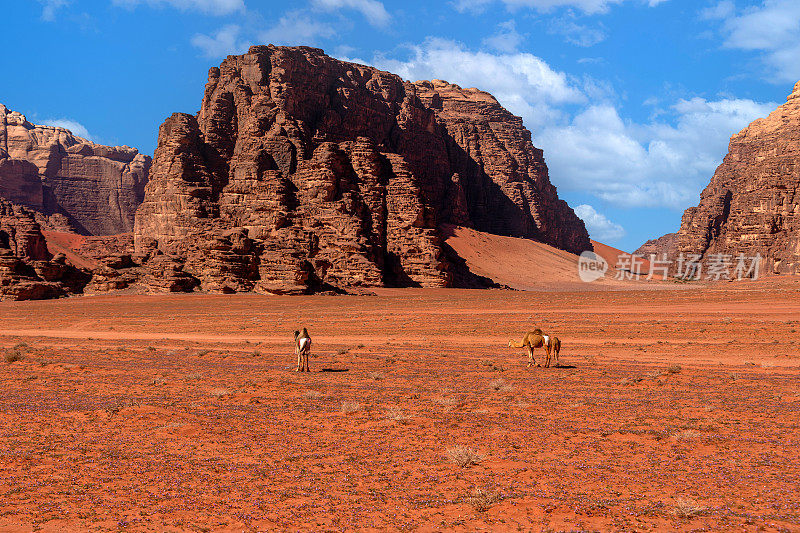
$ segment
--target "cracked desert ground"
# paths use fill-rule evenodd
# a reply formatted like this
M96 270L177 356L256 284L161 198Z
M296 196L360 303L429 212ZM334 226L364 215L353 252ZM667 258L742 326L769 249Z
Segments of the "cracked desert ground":
M546 292L443 290L381 290L377 296L123 295L0 304L0 417L0 531L666 531L800 531L800 388L800 284L796 278L749 282L620 290ZM508 349L507 343L537 325L562 339L561 368L527 368L523 350ZM310 375L293 372L292 330L307 325L314 341ZM459 449L476 463L460 467L452 458Z

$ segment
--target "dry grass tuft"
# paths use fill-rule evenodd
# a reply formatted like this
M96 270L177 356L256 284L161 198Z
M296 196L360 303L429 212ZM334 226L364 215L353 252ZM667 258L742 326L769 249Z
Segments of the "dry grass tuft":
M403 423L407 423L409 416L404 413L398 406L392 406L387 409L386 418L392 420L397 421Z
M313 390L309 390L311 391L306 391L303 396L306 398L311 399L319 399L323 397L323 393Z
M23 360L22 354L19 349L14 349L4 354L4 359L6 363L11 363Z
M701 515L708 509L701 506L694 500L690 499L678 498L675 503L672 513L679 517L686 518Z
M668 374L676 374L681 372L683 368L679 365L677 364L673 364L668 366L666 370Z
M464 501L472 506L477 512L486 512L494 504L503 500L503 496L501 494L482 489L476 488L471 495L466 497Z
M505 382L503 378L494 380L489 383L489 388L498 392L511 392L514 390L514 386Z
M689 429L682 431L675 434L674 437L677 440L694 440L702 437L704 435L700 432L692 429Z
M222 397L230 395L230 391L226 388L215 388L210 391L210 395L214 398L222 398Z
M484 456L474 449L463 445L457 445L447 449L447 454L451 461L462 468L472 465L478 465L484 458Z
M356 412L361 409L361 405L357 402L343 401L341 407L341 412L344 414L348 414Z

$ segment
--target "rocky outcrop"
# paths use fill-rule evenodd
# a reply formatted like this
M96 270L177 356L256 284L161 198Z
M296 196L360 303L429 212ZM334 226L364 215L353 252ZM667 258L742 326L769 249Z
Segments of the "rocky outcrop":
M800 273L800 82L786 101L765 119L757 120L731 138L728 153L701 195L700 205L685 210L677 238L677 252L697 254L707 258L712 254L744 255L748 258L759 254L763 257L762 272L773 273Z
M452 265L445 259L439 225L454 223L505 234L533 238L576 252L591 248L584 225L558 197L549 180L541 152L534 147L520 119L507 112L488 94L438 82L409 83L392 74L330 58L318 49L258 46L241 56L229 56L218 68L212 68L198 115L174 114L162 124L144 201L137 212L134 233L137 253L145 257L159 252L181 263L181 272L197 279L203 289L224 292L242 291L291 292L388 285L447 286L453 281Z
M647 258L654 254L660 259L665 256L670 259L676 257L677 239L677 233L668 233L656 239L652 239L647 241L632 253L635 255Z
M481 231L502 235L532 238L559 248L576 253L592 249L584 225L566 203L558 198L556 189L550 182L542 151L532 145L530 132L523 126L522 119L505 110L491 94L475 89L465 89L441 80L415 82L419 99L436 112L437 121L444 126L450 168L457 180L454 185L446 184L441 211L450 216L448 222L457 225L467 223ZM459 204L460 194L466 207L452 212Z
M107 235L132 231L135 212L143 197L151 159L126 146L114 147L99 145L73 135L68 129L30 124L21 113L10 111L0 104L0 196L20 205L26 206L49 217L56 214L52 226L61 229L71 229L86 235Z
M46 245L45 239L33 213L25 208L0 199L0 300L5 299L19 300L52 298L80 292L89 281L90 275L68 264L63 254L51 255Z

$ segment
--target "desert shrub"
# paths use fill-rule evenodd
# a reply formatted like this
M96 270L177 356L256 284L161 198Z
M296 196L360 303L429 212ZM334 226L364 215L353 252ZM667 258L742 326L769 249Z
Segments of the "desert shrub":
M477 512L485 512L494 504L502 500L504 498L498 493L478 488L473 491L473 493L465 498L465 502L471 505Z
M506 383L504 379L497 379L489 382L489 388L498 392L510 392L514 389L513 385Z
M215 398L221 398L225 396L230 394L229 390L225 388L215 388L210 391L210 395Z
M392 406L387 409L386 418L392 420L404 423L410 418L397 406Z
M307 391L304 393L304 397L310 399L318 399L324 396L321 392L313 390L309 390L311 391Z
M16 362L22 360L22 352L18 349L14 349L4 354L4 359L6 363L11 363Z
M706 508L698 505L697 501L690 499L678 498L675 503L673 510L673 514L680 517L686 518L700 515L701 514L706 511Z
M672 374L680 373L682 371L682 367L678 364L672 364L667 367L667 373Z
M341 412L344 414L348 414L356 412L361 409L361 405L357 402L343 401L341 405Z
M463 445L457 445L447 449L447 454L451 461L460 467L464 468L465 467L478 464L484 459L484 456L474 449Z

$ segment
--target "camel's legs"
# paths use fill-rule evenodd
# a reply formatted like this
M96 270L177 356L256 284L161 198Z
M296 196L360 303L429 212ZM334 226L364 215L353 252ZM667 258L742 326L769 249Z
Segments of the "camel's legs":
M307 350L304 355L304 367L306 372L310 372L309 361L309 354Z
M532 364L536 364L536 363L534 355L534 350L533 346L529 344L528 347L529 357L529 361L528 366L529 368Z

